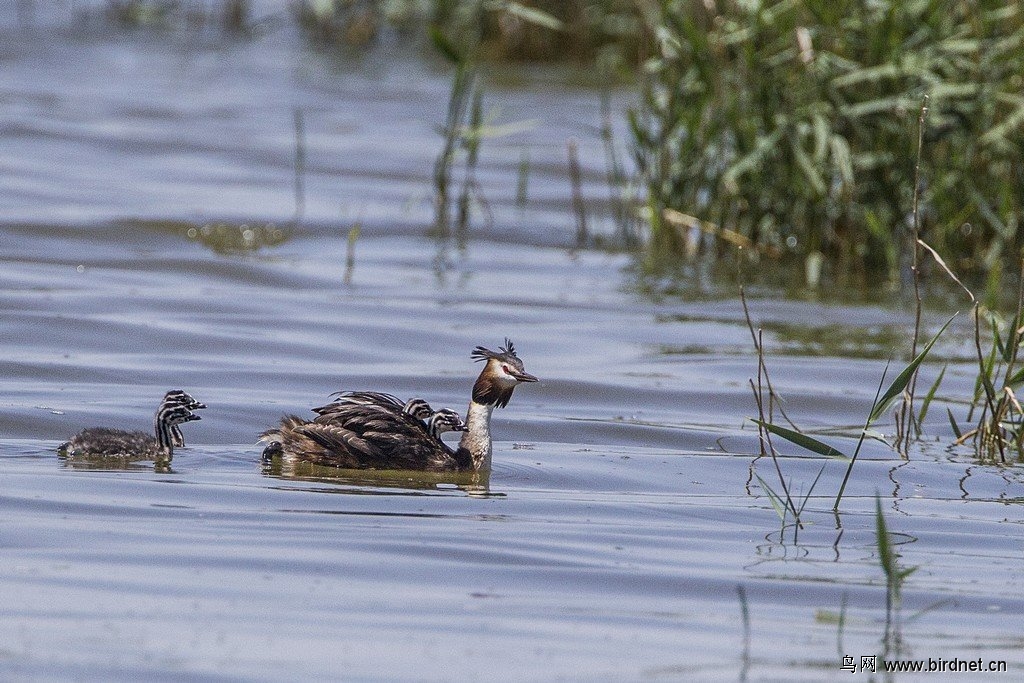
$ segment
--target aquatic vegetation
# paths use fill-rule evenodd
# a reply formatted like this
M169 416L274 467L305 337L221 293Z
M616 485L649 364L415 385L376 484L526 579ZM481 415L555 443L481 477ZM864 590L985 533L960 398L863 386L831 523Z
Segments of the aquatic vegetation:
M1007 462L1007 451L1015 451L1018 460L1024 457L1024 410L1017 395L1024 380L1024 366L1020 365L1021 348L1024 343L1024 276L1019 283L1016 311L1009 319L992 310L984 310L976 303L974 310L975 332L974 338L979 368L974 392L965 421L977 425L964 433L950 411L949 420L959 443L972 442L979 455ZM987 319L991 334L988 352L983 349L981 330L983 317Z
M618 246L628 249L635 249L640 243L640 227L636 207L636 191L634 178L625 168L620 159L620 155L613 133L610 95L606 89L601 95L601 118L600 135L605 153L606 181L609 193L609 203L616 231L615 235Z
M308 39L317 44L342 44L358 47L368 44L376 38L380 28L386 17L385 3L371 0L291 0L290 7L293 17Z
M140 26L159 24L166 22L174 7L174 3L165 1L129 0L108 0L106 10L108 17L122 24Z
M849 458L840 450L801 431L781 407L781 402L770 381L766 364L761 329L755 331L742 287L740 295L747 324L752 336L758 359L758 378L756 384L751 380L759 418L752 420L758 425L761 447L761 456L769 455L775 466L783 494L777 494L758 476L760 482L777 510L788 511L792 513L799 528L799 516L806 502L797 507L790 493L790 488L780 466L771 436L775 435L806 450L822 456L847 460L847 467L834 502L833 510L838 510L854 467L866 437L882 438L870 431L873 424L883 416L897 399L912 402L913 382L918 370L939 338L953 321L954 313L883 392L886 373L881 378L873 401L862 429L858 433L856 446ZM774 420L775 406L791 428L776 424ZM821 476L824 466L814 480L807 493L808 498ZM936 383L923 410L926 411L936 388ZM893 445L898 447L898 438Z
M1016 396L1024 382L1024 367L1021 363L1021 351L1024 344L1024 261L1021 266L1015 308L1011 316L983 306L930 247L920 241L974 303L972 314L974 325L973 343L978 367L973 394L968 401L969 407L963 423L959 422L949 407L946 412L957 445L971 443L978 457L1008 462L1008 452L1015 452L1017 461L1024 459L1024 407ZM902 369L883 393L884 374L853 453L835 501L834 510L838 508L864 439L873 425L898 401L898 405L893 412L896 430L891 446L906 459L911 442L922 437L925 418L941 387L946 371L946 365L939 371L924 396L919 409L915 413L916 383L918 371L933 347L959 313L953 314L918 352L921 327L921 294L917 289L915 318L911 344L914 359ZM767 405L781 405L767 377L760 329L755 333L741 288L740 294L758 357L758 383L755 390L759 419L754 420L762 431L762 440L771 448L768 434L774 434L810 452L831 457L846 457L842 452L804 433L782 412L792 429L775 424L770 406L765 412L762 377L768 392ZM983 329L991 332L983 342ZM919 267L915 264L912 271L916 276ZM881 434L870 433L881 440ZM975 425L968 430L963 425Z
M596 65L601 74L631 71L647 51L651 40L643 14L651 9L654 3L629 0L587 0L576 2L557 0L435 0L416 3L408 0L397 4L406 10L400 14L405 18L417 14L443 31L452 40L462 39L477 47L480 58L495 61L546 61L567 60Z
M291 8L297 24L312 42L324 45L363 46L376 40L384 30L395 29L413 34L421 27L431 25L464 47L474 46L481 58L492 60L575 60L598 65L602 72L624 72L636 66L650 41L642 15L646 4L622 0L591 0L584 2L562 2L558 0L535 0L520 2L512 0L293 0Z
M167 26L179 21L191 26L203 26L215 24L228 30L243 31L250 27L250 9L249 0L222 0L209 8L205 1L182 2L178 0L107 0L105 11L108 18L122 25L142 27Z
M489 216L490 212L486 199L476 178L476 170L483 139L503 136L530 128L535 124L532 120L496 125L483 114L483 91L478 65L478 46L464 47L446 37L445 33L434 27L430 34L437 52L455 67L444 125L440 128L443 144L434 165L433 175L435 214L433 233L440 237L448 237L453 226L460 244L465 243L473 206L480 206ZM462 159L461 184L455 208L454 226L452 219L452 185L457 182L455 168ZM529 169L520 164L520 187L525 188L525 177Z
M280 245L289 239L292 232L272 224L234 224L221 221L198 226L190 226L185 229L185 235L188 239L197 241L215 252L225 254L253 252L265 247Z
M870 3L828 0L706 3L663 0L648 29L658 37L657 53L644 67L641 105L630 113L635 159L647 193L649 225L648 267L681 259L691 242L708 252L720 254L739 241L762 256L803 261L813 276L819 265L827 272L894 276L914 246L908 236L907 211L914 188L916 135L910 123L924 94L930 96L933 114L925 134L919 235L961 270L994 271L1002 257L1015 254L1022 246L1017 225L1024 206L1024 100L1020 95L1024 65L1024 13L1017 2L990 0L974 3L946 0L909 3Z
M448 237L451 221L451 207L450 186L453 181L453 168L459 151L464 152L466 159L463 175L462 193L458 200L457 232L464 236L469 223L470 203L470 192L476 192L478 197L483 198L474 177L480 146L479 134L483 92L478 80L476 67L469 52L460 51L439 32L434 30L432 37L439 52L455 66L444 126L440 130L443 140L442 147L435 162L433 174L435 214L434 231L438 236Z
M587 222L586 209L582 191L581 172L578 157L578 142L571 137L567 143L567 149L569 165L569 174L572 191L572 205L576 220L576 248L587 247L590 240Z
M346 251L345 268L343 276L343 282L346 286L352 284L355 262L355 249L361 230L361 222L356 222L348 232Z
M293 111L293 121L295 140L295 165L294 182L295 212L293 221L296 226L301 223L305 213L305 177L306 155L306 143L304 115L301 108L295 107Z

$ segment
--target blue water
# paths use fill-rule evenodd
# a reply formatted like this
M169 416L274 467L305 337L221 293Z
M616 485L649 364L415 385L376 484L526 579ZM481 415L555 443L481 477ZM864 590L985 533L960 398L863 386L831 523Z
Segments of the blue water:
M565 144L577 138L592 228L610 234L598 92L543 84L531 89L490 85L486 101L502 122L535 121L522 132L484 142L479 177L491 216L480 206L465 246L431 237L431 172L447 95L447 75L415 55L380 52L349 62L306 51L288 30L211 47L170 32L110 33L93 23L74 29L53 17L27 29L5 18L0 73L0 312L0 549L0 676L7 679L280 680L290 678L365 680L819 680L839 677L842 656L882 654L887 626L885 578L878 560L874 508L879 495L901 566L919 568L904 581L902 609L889 615L906 657L1008 660L1011 674L1022 666L1021 468L978 462L968 448L954 448L944 409L964 415L964 403L938 402L908 460L869 440L854 470L838 516L830 511L846 465L780 443L782 476L800 498L825 467L803 513L803 529L782 525L760 480L779 490L776 465L759 454L752 387L758 368L741 307L731 288L700 288L653 299L638 293L629 255L577 249ZM508 335L539 384L520 387L508 408L496 411L494 469L489 477L355 473L261 465L257 435L286 412L303 413L340 389L375 389L463 410L477 368L468 355L474 345L498 346ZM822 438L850 453L888 357L902 358L912 315L898 304L863 305L789 299L755 287L749 303L757 325L765 327L769 367L788 414L804 428L844 428ZM201 422L184 425L188 447L176 451L171 467L61 461L55 447L84 426L148 429L156 403L169 388L183 388L209 405ZM962 328L936 349L950 362L942 394L968 397L974 382L967 336ZM295 227L293 110L305 112L307 156L303 222ZM531 165L526 204L516 202L517 173L525 152ZM352 270L346 275L349 229L359 223ZM925 365L928 383L942 366ZM891 419L876 427L891 438Z

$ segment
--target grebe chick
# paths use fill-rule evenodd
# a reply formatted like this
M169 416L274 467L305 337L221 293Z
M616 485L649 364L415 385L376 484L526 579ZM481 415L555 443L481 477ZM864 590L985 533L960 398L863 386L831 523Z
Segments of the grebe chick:
M166 393L163 400L163 405L176 405L184 407L189 410L206 409L206 405L196 400L190 395L182 390L171 390ZM176 448L185 446L184 439L178 424L171 425L171 434L173 445Z
M269 442L263 453L265 460L277 455L322 465L346 468L444 471L461 470L489 470L491 463L490 417L495 406L504 407L510 400L515 386L523 382L537 382L537 378L527 373L511 342L506 338L506 345L496 352L478 346L470 355L474 360L486 362L474 385L462 437L457 449L451 449L419 419L404 410L396 409L402 403L393 397L383 401L362 400L375 392L352 392L357 398L348 402L344 394L322 413L312 423L292 415L284 417L279 427L262 433L261 441ZM440 417L435 424L446 424Z
M182 423L202 419L183 406L172 403L162 403L156 413L154 420L155 437L138 431L131 432L107 428L90 428L84 430L58 448L58 452L62 457L73 458L78 457L144 459L167 459L172 456L174 445L171 428Z
M320 422L329 421L332 414L337 411L353 405L373 405L390 410L407 413L426 422L435 412L426 400L419 398L412 398L403 404L397 397L383 392L363 391L344 391L331 394L332 397L337 397L331 403L312 409L319 417L314 420Z
M440 441L440 434L451 431L466 431L466 425L459 414L455 411L450 409L441 409L433 412L426 420L426 425L429 433L436 439Z

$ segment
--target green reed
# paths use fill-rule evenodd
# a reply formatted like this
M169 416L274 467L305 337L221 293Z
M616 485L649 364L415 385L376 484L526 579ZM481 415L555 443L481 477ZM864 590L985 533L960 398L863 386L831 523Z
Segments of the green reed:
M818 455L847 461L847 466L833 505L834 512L838 510L856 462L865 440L874 425L897 399L901 399L904 405L913 401L913 383L919 369L935 344L957 315L952 316L897 375L883 392L888 366L882 376L863 426L859 431L855 448L850 456L846 456L842 451L801 431L781 408L781 400L771 383L767 368L761 330L755 331L742 286L740 295L745 317L758 357L758 378L756 384L751 380L759 418L752 420L758 425L761 447L761 456L770 455L779 479L782 495L775 492L759 476L758 479L776 510L785 519L786 513L792 513L798 530L800 526L800 514L824 470L824 465L812 483L801 505L797 507L790 491L791 487L783 474L772 439L774 435ZM773 410L776 405L790 427L784 427L774 422ZM932 388L922 410L926 411L937 388L937 382ZM1020 378L1024 382L1024 370ZM899 438L894 446L898 446Z
M974 338L978 369L973 397L966 418L967 422L976 424L971 430L963 431L950 411L949 416L951 427L957 435L957 443L971 442L979 456L1007 462L1009 453L1014 453L1018 461L1024 458L1024 410L1017 396L1024 382L1024 364L1021 357L1024 344L1024 262L1022 262L1021 275L1019 279L1016 306L1012 316L1008 317L990 309L984 309L976 302L974 309ZM992 333L986 350L982 340L983 317Z
M386 3L373 0L292 0L289 4L292 17L308 40L317 45L343 45L355 47L362 47L374 41L384 23L396 19L387 12Z
M479 66L481 46L472 33L454 38L449 36L450 27L431 25L429 33L436 51L454 67L445 121L440 130L443 142L434 166L433 178L435 209L434 235L447 238L452 228L452 190L456 175L461 175L461 188L456 201L454 229L459 242L464 243L467 236L473 206L479 206L490 216L489 206L475 175L484 138L503 136L530 128L534 122L529 121L495 125L485 117L483 109L483 89ZM541 26L557 25L556 21L539 10L522 8L517 2L483 3L479 10L498 10ZM525 202L526 180L529 171L528 156L520 165L518 198ZM460 161L461 167L456 174L456 166Z
M542 61L569 60L598 65L602 71L619 71L635 66L645 51L649 40L643 14L651 0L579 0L572 2L561 0L434 0L425 4L430 20L451 35L472 36L482 58L504 61Z
M571 61L598 66L601 71L623 73L633 70L645 55L651 41L643 15L653 7L652 0L577 0L573 2L552 0L292 0L290 4L292 16L307 38L315 44L361 47L373 41L384 31L390 29L413 35L424 26L433 26L441 30L450 41L476 45L478 58L491 61Z
M1016 254L1024 242L1017 228L1024 209L1024 98L1024 11L1015 0L932 0L868 3L857 0L781 0L773 2L661 0L648 29L659 37L657 52L644 69L641 104L630 115L635 159L649 199L650 259L673 262L686 254L686 227L664 219L670 209L748 242L764 253L808 261L823 259L826 271L875 278L880 272L894 279L902 256L914 248L905 217L914 189L916 137L908 124L924 94L931 98L932 118L923 162L932 174L921 195L921 237L964 269L993 270L1004 255ZM730 243L718 239L713 250L725 251Z
M530 157L528 148L524 148L521 152L520 161L518 166L515 201L518 207L523 207L526 205L528 198L529 176L530 172Z
M583 248L589 245L590 241L585 202L583 197L581 171L578 156L578 142L573 137L567 141L567 151L573 210L576 218L576 248Z
M438 52L455 66L444 125L440 130L443 140L442 147L435 162L433 174L435 213L434 233L443 237L448 236L451 226L451 188L453 181L453 170L459 152L463 152L466 158L461 195L457 201L458 210L457 227L459 234L464 234L469 222L470 194L476 188L474 172L479 156L481 138L479 134L482 116L482 88L479 84L476 65L470 52L461 50L437 30L432 30L431 35Z
M347 286L352 284L355 265L355 251L357 242L361 232L361 221L356 221L347 233L345 267L343 275L343 283Z
M301 107L293 107L293 122L295 147L294 154L294 182L293 186L294 196L294 213L293 222L296 227L302 222L305 210L305 183L306 149L305 120Z
M640 243L640 233L635 203L633 180L622 164L613 131L611 98L606 88L601 94L601 119L600 134L605 154L606 182L617 244L620 248L635 249Z

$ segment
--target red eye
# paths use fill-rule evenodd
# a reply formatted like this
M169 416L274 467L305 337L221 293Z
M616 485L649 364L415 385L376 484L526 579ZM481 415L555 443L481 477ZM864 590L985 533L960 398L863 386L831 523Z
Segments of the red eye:
M510 367L506 365L503 365L502 368L505 373L509 375L513 375L513 373Z

